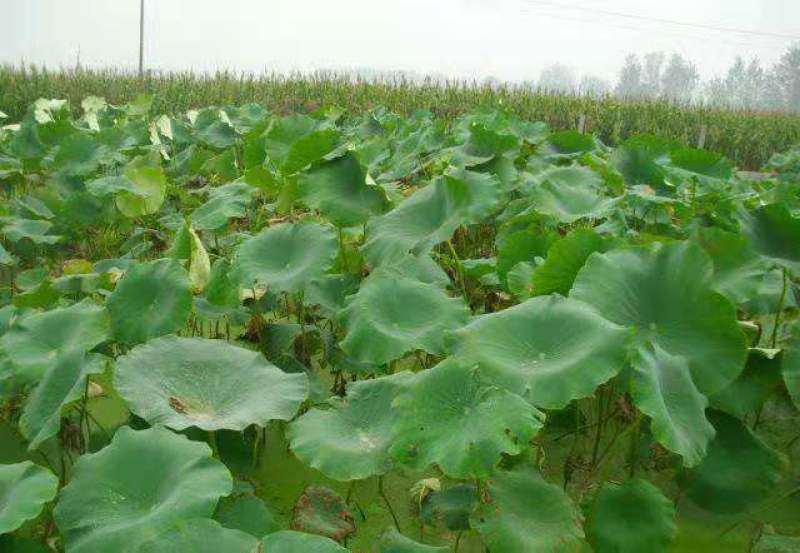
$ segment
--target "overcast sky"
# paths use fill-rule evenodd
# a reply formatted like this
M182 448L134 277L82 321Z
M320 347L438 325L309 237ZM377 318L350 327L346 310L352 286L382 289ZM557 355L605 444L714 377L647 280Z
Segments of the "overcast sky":
M413 71L476 79L491 76L506 80L536 79L543 67L556 62L564 63L580 74L588 73L614 80L627 52L675 51L695 61L705 78L724 72L737 54L772 64L792 41L788 39L692 28L641 19L600 14L599 10L720 27L743 29L800 37L800 0L146 0L146 64L150 68L208 70L223 68L259 72L265 69L277 71L354 68ZM0 11L4 19L0 36L0 62L34 62L52 67L74 65L79 51L83 65L135 68L138 57L139 0L0 0Z

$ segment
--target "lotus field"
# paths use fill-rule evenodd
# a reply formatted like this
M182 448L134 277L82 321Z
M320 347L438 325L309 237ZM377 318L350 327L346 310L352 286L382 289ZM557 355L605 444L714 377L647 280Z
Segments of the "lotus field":
M498 111L475 111L448 122L422 110L406 117L379 108L358 114L330 108L279 116L257 105L211 107L172 117L154 113L150 97L119 106L88 96L76 116L66 101L40 99L17 122L6 118L0 131L0 548L1 552L132 553L321 553L780 552L800 550L800 329L797 279L800 275L800 150L776 154L763 173L740 173L722 156L649 135L631 137L614 150L590 134L560 131Z

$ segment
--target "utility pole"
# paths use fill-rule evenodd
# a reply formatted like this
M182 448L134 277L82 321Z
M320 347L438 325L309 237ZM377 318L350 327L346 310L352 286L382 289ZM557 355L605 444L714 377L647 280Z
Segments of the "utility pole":
M142 77L144 72L144 0L140 0L140 9L139 42L139 76Z

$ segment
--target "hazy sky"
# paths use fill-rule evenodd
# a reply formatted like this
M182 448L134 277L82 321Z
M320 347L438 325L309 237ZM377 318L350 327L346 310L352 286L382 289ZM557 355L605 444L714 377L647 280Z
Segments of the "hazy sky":
M146 65L151 68L209 70L224 68L259 72L265 69L283 71L328 68L364 68L409 70L458 77L495 77L507 80L536 79L542 68L555 62L565 63L579 74L589 73L613 80L627 52L656 50L675 51L695 61L705 78L725 71L736 55L757 56L765 63L773 63L792 40L708 30L601 14L594 9L715 26L800 36L800 0L221 0L146 0ZM0 0L0 12L4 19L0 36L0 62L36 62L51 66L74 65L79 50L84 66L137 66L139 0Z

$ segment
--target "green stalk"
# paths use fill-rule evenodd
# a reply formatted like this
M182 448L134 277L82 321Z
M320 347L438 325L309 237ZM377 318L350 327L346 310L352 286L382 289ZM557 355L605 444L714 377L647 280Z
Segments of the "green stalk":
M779 328L788 286L788 273L785 267L783 269L783 283L782 292L780 297L772 331L770 342L773 349L776 347L778 328Z

